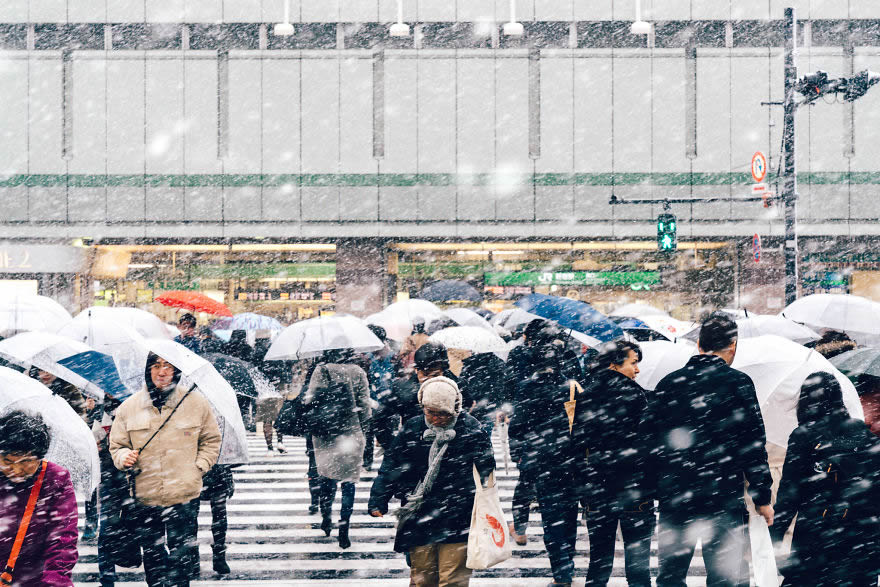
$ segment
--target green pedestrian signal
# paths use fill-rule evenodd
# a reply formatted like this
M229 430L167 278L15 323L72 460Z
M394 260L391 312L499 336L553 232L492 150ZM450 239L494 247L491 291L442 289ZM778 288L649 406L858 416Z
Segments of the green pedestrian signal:
M677 249L677 225L676 218L673 214L663 213L658 216L657 223L657 236L658 250L663 251L670 252Z

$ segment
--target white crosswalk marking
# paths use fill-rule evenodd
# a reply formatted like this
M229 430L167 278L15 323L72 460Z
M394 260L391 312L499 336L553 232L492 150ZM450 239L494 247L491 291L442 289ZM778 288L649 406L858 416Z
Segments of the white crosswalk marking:
M228 561L233 573L221 582L211 567L210 508L203 504L199 517L199 544L201 559L201 579L192 585L223 585L227 587L261 585L274 587L300 585L366 586L389 587L408 585L408 569L403 556L393 552L394 517L372 518L365 513L369 490L382 459L377 458L372 472L365 472L358 483L351 529L352 547L344 551L337 546L335 532L327 538L320 529L320 515L308 515L310 499L306 477L308 462L303 438L285 439L287 454L268 453L262 438L252 434L249 439L251 463L235 471L236 493L228 503ZM543 586L552 580L549 563L543 546L539 512L532 512L528 534L531 540L527 546L515 546L513 558L489 570L475 572L471 584L475 586ZM80 562L74 572L75 585L98 585L97 546L80 542ZM497 476L501 498L510 522L510 505L517 478L516 470L511 465L511 473L499 469ZM581 523L578 530L575 585L583 585L588 548L585 526ZM623 575L623 544L618 541L611 587L627 585ZM698 549L691 568L687 585L705 585L704 568ZM118 585L144 585L142 569L120 569ZM654 541L651 565L656 572L656 545ZM496 442L496 454L500 468L502 461L500 447ZM334 510L334 522L338 521L339 495ZM84 518L84 509L80 503L80 526Z

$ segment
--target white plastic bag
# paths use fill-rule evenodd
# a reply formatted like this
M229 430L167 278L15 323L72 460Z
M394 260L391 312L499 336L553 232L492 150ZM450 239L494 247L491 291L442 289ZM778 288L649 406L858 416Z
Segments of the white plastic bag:
M494 470L490 475L487 488L483 488L476 467L472 467L476 489L469 535L466 566L471 569L485 569L501 563L512 556L512 550L507 531L507 526L495 482Z
M768 526L764 518L754 513L749 513L749 532L751 547L752 561L755 583L759 587L778 587L779 581L773 546Z

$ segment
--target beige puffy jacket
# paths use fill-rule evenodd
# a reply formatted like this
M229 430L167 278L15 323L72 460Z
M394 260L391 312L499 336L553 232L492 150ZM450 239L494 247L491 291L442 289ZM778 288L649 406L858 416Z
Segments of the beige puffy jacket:
M221 440L219 428L211 407L203 395L197 389L188 395L169 421L141 453L135 466L140 472L136 478L136 497L143 505L166 507L187 502L198 497L202 488L202 477L216 462L219 456ZM121 470L126 457L134 450L140 449L167 418L188 391L179 385L171 394L160 412L153 404L146 388L126 400L118 409L110 432L109 447L115 466Z

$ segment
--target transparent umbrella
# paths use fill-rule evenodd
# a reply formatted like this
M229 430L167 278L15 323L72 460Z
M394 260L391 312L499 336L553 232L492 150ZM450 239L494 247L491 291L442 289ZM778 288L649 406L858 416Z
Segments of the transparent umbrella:
M380 312L367 317L366 323L383 327L386 331L388 337L394 340L402 341L412 333L414 321L421 319L426 325L432 321L443 318L443 313L436 305L429 301L420 299L411 299L393 303Z
M609 314L609 316L619 316L640 318L644 316L670 316L666 312L653 306L647 304L631 303L618 308Z
M248 463L247 439L244 425L235 392L230 385L207 360L197 355L179 343L165 339L147 339L146 343L149 350L172 364L182 372L181 384L185 386L195 384L212 406L220 428L222 438L219 463L224 464Z
M351 316L322 316L295 323L281 332L268 350L264 360L295 360L320 356L325 350L344 349L351 349L358 352L367 352L381 350L384 346L361 319Z
M130 326L142 336L146 338L172 338L165 325L158 317L151 313L137 308L93 306L83 311L74 318L74 322L85 322L91 319L102 319Z
M0 297L0 336L6 337L18 332L33 331L55 332L62 326L71 321L71 314L54 300L48 297L35 295L27 296L21 295Z
M47 388L37 381L12 369L0 366L0 416L15 411L22 411L31 415L41 415L50 430L51 441L46 459L65 468L70 472L76 491L81 498L88 498L100 481L100 464L96 445L93 435L85 423L62 398L54 395Z
M446 328L430 336L430 341L442 343L449 349L458 349L470 351L474 354L487 353L493 353L506 361L510 349L502 338L493 332L479 327L467 326Z
M638 365L640 372L636 378L636 382L644 388L650 390L654 390L661 379L670 373L685 366L688 361L696 352L696 348L692 345L680 342L660 341L651 341L638 344L644 356Z
M805 325L815 330L830 329L846 332L850 337L861 345L875 345L880 343L880 304L862 297L844 294L814 294L800 298L785 308L781 314L786 318Z
M444 311L444 314L460 326L470 326L482 328L491 332L495 332L494 328L486 319L470 309L464 308L452 308Z

